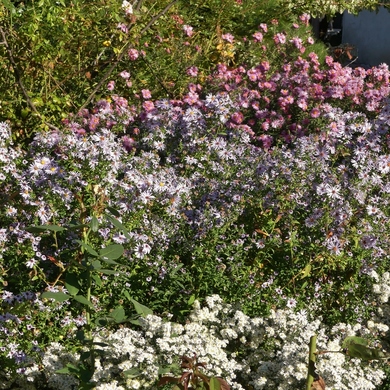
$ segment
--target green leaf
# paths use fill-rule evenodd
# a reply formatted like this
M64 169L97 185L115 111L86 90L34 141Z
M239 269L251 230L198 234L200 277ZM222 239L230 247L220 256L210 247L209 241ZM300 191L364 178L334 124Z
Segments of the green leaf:
M101 287L102 285L102 281L100 277L100 276L95 273L91 275L91 276L95 282L97 286Z
M153 314L153 311L147 307L137 302L136 300L132 299L131 298L131 302L132 302L137 313L138 314L142 316L146 316L150 314Z
M381 350L373 348L371 348L361 344L357 344L351 343L348 348L347 353L347 355L353 358L358 358L362 360L376 360L386 358L386 356Z
M90 225L92 231L95 232L97 231L99 227L99 222L98 220L94 215L91 220Z
M176 274L183 266L183 264L179 264L176 268L174 268L172 272L171 271L170 276L172 276Z
M362 360L375 360L387 358L387 356L384 352L379 349L368 347L368 340L364 338L356 336L350 336L343 340L342 348L347 350L346 353L349 356L353 358L358 358Z
M301 272L301 278L304 278L310 276L311 270L311 264L307 264L303 270Z
M8 0L3 0L3 3L6 8L13 12L14 10L15 12L15 6Z
M128 370L126 370L122 373L124 374L126 378L135 378L141 375L142 373L138 368L134 367Z
M87 228L90 226L86 224L69 224L68 229L71 230L75 230L83 228Z
M39 226L31 226L27 228L26 227L26 231L33 233L37 233L49 230L49 231L58 232L66 230L65 228L57 225L41 225Z
M210 390L230 390L230 386L224 379L216 377L211 377L210 380L209 387L210 385Z
M349 347L349 345L354 344L358 344L366 346L368 345L368 340L364 338L356 336L349 336L345 338L342 344L342 348L345 349Z
M196 298L195 295L191 295L187 302L187 304L191 306L195 301Z
M106 209L112 214L116 217L118 218L120 217L120 213L115 209L109 206Z
M118 271L105 269L100 269L99 272L106 275L114 275L118 273Z
M106 316L107 317L100 317L96 318L95 323L97 326L104 327L108 325L108 323L113 322L113 319Z
M124 290L123 293L126 298L130 301L131 301L131 299L130 295L127 290Z
M128 235L128 231L126 228L120 221L115 218L111 217L111 216L106 214L107 219L118 229L122 231L126 238L130 240L131 238L129 234ZM119 218L119 215L118 216Z
M54 299L59 302L62 302L67 300L71 298L69 295L62 292L51 292L50 291L42 293L42 298L50 299Z
M121 306L119 306L110 313L109 316L117 323L119 323L126 319L125 311L123 307Z
M90 254L93 256L98 257L99 255L90 245L80 240L76 240L76 242Z
M98 260L96 260L91 263L91 267L95 270L100 270L102 266L100 261Z
M61 369L55 371L55 373L64 374L70 374L69 368L67 367L65 367Z
M65 280L65 286L67 290L68 290L70 295L77 295L80 289L80 286L76 274L72 273L67 273Z
M117 259L123 255L124 251L124 247L120 244L113 244L101 249L99 254L103 261L104 260L113 260Z
M113 260L111 260L106 258L102 258L102 262L103 261L108 264L114 265L118 265L119 263Z
M86 340L85 335L85 333L83 329L81 329L77 331L76 334L76 339L80 341L84 341Z
M221 385L217 378L213 377L211 377L210 380L209 384L210 390L221 390Z
M81 303L94 309L94 307L92 303L85 297L80 295L77 295L73 297L74 299L80 303Z

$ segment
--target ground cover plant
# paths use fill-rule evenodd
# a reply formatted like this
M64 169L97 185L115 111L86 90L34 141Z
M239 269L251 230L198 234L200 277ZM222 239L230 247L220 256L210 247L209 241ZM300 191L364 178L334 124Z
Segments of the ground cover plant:
M307 372L308 337L317 333L319 350L342 351L347 336L365 337L372 346L386 347L389 282L388 193L390 105L388 100L390 72L385 64L368 70L345 68L327 56L322 64L312 47L308 15L300 15L287 32L277 20L259 24L245 41L251 55L243 63L221 62L211 74L199 79L196 63L187 69L190 82L184 94L174 99L154 99L151 89L142 88L136 101L117 93L115 79L111 82L109 98L99 100L91 110L84 109L64 121L62 128L38 132L24 149L14 142L10 125L4 121L0 127L1 228L0 233L2 311L0 329L1 376L3 387L68 389L75 388L122 389L155 388L165 374L178 378L180 355L201 363L207 378L222 377L233 389L303 388ZM365 362L342 353L325 353L318 357L318 370L329 388L376 389L385 379L385 367L377 362ZM221 35L221 50L230 50L237 38L227 33ZM131 83L131 74L120 77Z

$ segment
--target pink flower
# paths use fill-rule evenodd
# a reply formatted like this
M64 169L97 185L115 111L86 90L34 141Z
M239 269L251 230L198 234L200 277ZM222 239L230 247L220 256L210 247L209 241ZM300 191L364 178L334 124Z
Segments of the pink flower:
M308 37L307 42L310 44L314 44L315 41L314 40L312 37Z
M194 66L192 66L188 68L186 72L187 74L188 75L192 77L197 77L198 73L198 68Z
M128 32L128 26L127 28L126 24L122 23L120 23L117 25L117 29L118 29L127 34Z
M316 107L312 109L310 113L310 114L312 118L317 118L319 117L321 113L319 109Z
M267 150L272 146L272 142L273 140L272 136L266 135L262 135L258 137L258 140L262 142L263 146L263 148Z
M263 23L262 22L259 26L259 28L260 28L265 32L269 31L268 30L267 24Z
M191 37L192 36L194 32L193 31L193 27L192 27L188 25L184 25L183 28L184 33L189 37Z
M304 14L303 14L298 18L306 25L308 25L310 20L310 15L306 13Z
M148 112L153 110L155 107L153 102L149 101L145 101L142 105L143 109Z
M263 38L263 37L262 33L258 32L255 33L251 36L253 37L255 42L262 42Z
M111 80L107 85L107 89L110 91L112 91L114 89L115 85L115 81Z
M302 39L298 38L299 37L295 37L290 41L297 49L301 49L303 48Z
M135 141L134 139L127 136L123 136L122 139L122 144L125 149L127 152L131 152L134 149Z
M144 99L149 99L151 98L151 94L150 90L146 89L142 89L141 92Z
M274 36L273 40L274 39L275 44L284 44L286 41L286 35L282 33L278 33Z
M130 73L126 71L122 71L119 75L124 79L126 80L130 78Z
M230 43L233 43L234 39L234 36L232 34L228 33L226 34L222 34L221 38L226 41Z
M236 112L231 116L231 120L235 122L236 124L240 124L242 123L244 119L244 115L240 112Z
M130 49L128 53L128 54L130 58L130 60L134 61L135 60L139 57L139 53L138 50L134 49Z

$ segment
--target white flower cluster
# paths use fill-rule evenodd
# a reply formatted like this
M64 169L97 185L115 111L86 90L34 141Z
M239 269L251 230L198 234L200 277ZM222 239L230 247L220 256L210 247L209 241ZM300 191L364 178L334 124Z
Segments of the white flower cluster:
M390 295L390 273L388 272L383 273L380 277L375 271L371 271L371 275L374 279L376 282L373 286L373 293L379 295L379 301L382 303L387 303L389 299Z
M102 357L96 360L96 370L92 379L97 385L96 390L127 389L155 389L158 378L159 367L167 367L184 355L191 357L196 354L199 361L206 363L205 374L218 376L227 380L232 389L241 390L251 386L256 390L267 389L290 390L304 388L307 372L308 346L311 335L317 335L317 351L342 351L342 341L348 336L373 336L388 330L388 326L370 321L365 328L361 325L338 324L331 329L326 329L320 317L310 320L308 311L303 310L296 312L291 308L280 310L273 310L267 318L250 318L237 307L223 302L219 296L215 295L206 299L206 305L202 308L197 300L188 322L183 325L166 321L154 314L140 319L140 330L121 328L114 332L103 330L95 335L95 340L104 352ZM361 364L359 359L351 359L343 353L326 353L318 355L317 370L325 381L327 388L338 390L349 388L356 390L364 390L375 389L384 378L384 373L375 362ZM58 343L52 343L46 351L41 366L48 388L63 390L71 390L78 382L71 376L55 373L69 363L76 364L76 356L68 352ZM37 373L31 372L26 376L26 383L31 387ZM126 371L132 374L126 376Z

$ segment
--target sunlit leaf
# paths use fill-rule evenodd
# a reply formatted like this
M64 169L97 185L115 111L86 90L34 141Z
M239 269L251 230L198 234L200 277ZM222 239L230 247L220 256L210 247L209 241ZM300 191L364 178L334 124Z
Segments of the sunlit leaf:
M119 306L110 313L109 316L117 323L119 323L123 321L126 317L124 308L121 306Z
M142 316L146 316L150 314L153 314L153 311L147 307L137 302L136 300L132 299L131 300L137 313L138 314Z
M102 259L105 260L113 260L117 259L123 255L124 251L124 247L120 244L113 244L101 249L99 254Z
M128 378L135 378L141 375L142 373L143 372L139 369L135 367L132 368L128 370L125 370L123 373L124 376Z
M62 302L67 300L71 298L71 296L62 292L52 292L49 291L42 293L42 298L50 299L54 299L59 302Z
M94 215L91 220L90 225L92 231L95 232L97 231L99 227L99 222L98 220Z

